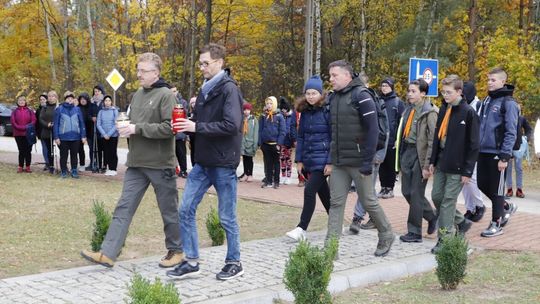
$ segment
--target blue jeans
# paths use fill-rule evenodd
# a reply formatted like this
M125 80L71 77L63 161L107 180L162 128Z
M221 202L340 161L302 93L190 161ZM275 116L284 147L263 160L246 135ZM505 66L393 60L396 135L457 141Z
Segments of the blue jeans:
M198 241L198 235L196 221L196 210L204 195L211 185L216 189L218 199L218 212L221 224L225 231L227 242L227 253L225 262L236 262L240 261L240 251L239 228L236 217L237 191L237 181L236 170L232 168L212 167L205 167L195 164L188 176L182 197L182 201L179 209L180 227L180 233L185 255L187 260L195 260L199 259Z
M510 159L508 163L506 174L506 184L507 188L512 188L513 161L514 163L515 161L516 181L516 187L520 189L524 188L523 187L523 181L522 158L518 158L514 157L515 158Z
M45 162L46 167L48 167L52 164L49 163L49 154L48 147L50 144L50 139L41 139L42 152L43 158Z

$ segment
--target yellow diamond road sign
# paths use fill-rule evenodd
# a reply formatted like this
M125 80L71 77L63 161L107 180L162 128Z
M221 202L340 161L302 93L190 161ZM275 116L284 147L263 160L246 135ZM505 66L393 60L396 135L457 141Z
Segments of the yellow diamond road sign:
M121 74L115 69L113 69L107 77L106 79L107 81L113 89L115 91L122 85L125 80Z

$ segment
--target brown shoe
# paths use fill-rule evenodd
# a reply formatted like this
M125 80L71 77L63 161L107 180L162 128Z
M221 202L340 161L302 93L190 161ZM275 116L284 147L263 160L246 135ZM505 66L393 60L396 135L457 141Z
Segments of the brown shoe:
M96 252L89 250L84 250L80 253L82 257L91 262L103 265L104 266L110 268L114 266L114 261L100 252L102 251Z
M516 195L516 197L520 198L524 198L525 196L521 188L517 188Z
M305 186L305 182L303 181L299 181L298 185L296 186L300 187L304 187Z
M169 250L167 254L162 258L159 264L159 267L166 268L168 268L173 267L179 265L183 260L183 256L184 258L183 252L171 250Z

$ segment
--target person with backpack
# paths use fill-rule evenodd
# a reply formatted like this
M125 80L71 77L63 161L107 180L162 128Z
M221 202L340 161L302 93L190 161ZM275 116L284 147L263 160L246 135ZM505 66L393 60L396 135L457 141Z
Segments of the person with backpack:
M508 75L502 68L496 67L488 72L488 95L482 103L479 111L480 115L480 151L478 159L478 185L480 189L492 202L492 218L487 229L481 233L481 237L494 237L504 233L503 228L508 222L511 216L517 209L516 205L505 201L504 194L505 173L516 141L518 118L518 108L513 96L514 86L506 83Z
M299 123L295 160L298 172L305 172L309 177L305 184L303 206L299 223L294 229L286 233L286 236L298 241L306 238L306 231L310 222L316 206L316 195L318 195L327 213L330 206L330 192L327 180L328 175L331 173L330 158L330 148L331 136L330 115L329 106L326 100L326 94L323 90L322 81L319 76L312 76L306 83L304 87L304 96L298 99L295 106L297 112L302 113Z
M478 153L479 146L478 141L479 120L475 111L462 96L463 82L457 75L450 75L441 81L442 87L441 93L445 101L442 105L439 113L433 141L429 168L430 174L434 174L432 193L432 199L438 214L438 242L430 251L435 254L440 250L443 237L454 234L457 226L457 232L462 236L472 227L472 221L465 218L457 208L457 199L462 189L463 185L469 182L473 173Z
M506 178L506 183L507 191L505 196L508 198L513 196L513 181L512 183L513 168L515 168L516 178L516 197L521 198L525 197L523 190L523 175L522 162L528 150L529 139L531 138L533 130L525 117L521 115L521 107L518 105L519 114L516 141L512 153L512 157L508 163Z
M437 214L425 196L425 190L430 174L429 169L432 146L438 112L438 108L426 98L429 86L422 78L409 82L407 97L409 104L403 115L402 128L398 134L401 141L398 161L400 165L401 177L401 187L402 193L409 205L407 224L407 233L399 237L402 242L422 242L422 217L428 221L428 234L432 234L436 231L437 223Z
M13 128L13 133L18 149L18 166L17 173L25 172L30 173L32 172L30 165L31 165L31 150L33 143L32 144L28 141L27 136L28 130L31 129L35 130L36 117L34 113L27 105L26 95L17 96L17 108L12 112L10 120Z
M378 201L373 189L373 160L379 144L384 146L384 140L380 144L380 134L377 109L372 96L359 78L354 76L352 65L343 59L329 63L330 82L334 90L329 97L330 106L332 138L330 151L331 161L330 191L331 195L328 224L327 240L333 237L340 238L342 231L345 205L351 182L355 182L356 190L364 209L368 212L378 231L378 243L374 255L378 257L387 255L394 241L394 236L391 225Z
M75 97L72 91L66 91L64 94L64 102L56 109L53 126L53 137L56 143L60 148L60 156L61 178L67 178L68 174L67 167L68 152L69 154L71 166L71 174L72 178L79 178L78 171L78 157L79 145L81 141L84 143L86 142L86 131L82 114L79 108L73 105Z
M389 137L387 151L384 160L380 165L379 172L379 177L381 188L378 197L385 199L393 198L394 196L393 190L395 185L396 178L395 161L396 154L395 151L395 144L400 120L405 108L404 102L397 96L394 90L394 85L395 81L392 77L388 77L383 79L380 85L381 98L384 102L384 106L386 111L389 127Z
M285 136L284 143L281 148L280 155L281 172L281 176L280 183L286 185L290 184L290 180L292 171L292 166L291 151L295 144L296 140L297 133L296 126L296 116L295 112L291 109L288 101L284 97L280 97L280 103L279 108L284 118L285 124Z
M280 152L285 140L286 129L285 125L285 121L282 114L277 109L277 100L273 95L265 99L264 113L261 116L259 120L259 141L258 146L260 146L263 154L265 177L261 185L261 188L273 187L275 189L279 189L280 179Z
M118 138L119 134L116 125L116 120L118 116L118 112L117 108L113 106L112 97L107 95L103 100L103 108L99 112L97 118L97 128L103 139L104 145L104 167L107 168L105 175L110 176L117 176L117 167L118 159L117 152Z

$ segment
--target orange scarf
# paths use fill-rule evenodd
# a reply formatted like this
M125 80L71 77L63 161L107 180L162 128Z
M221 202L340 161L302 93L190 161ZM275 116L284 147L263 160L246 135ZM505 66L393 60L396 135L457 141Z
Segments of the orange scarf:
M248 117L246 117L244 118L243 129L243 134L247 134L248 132Z
M409 135L411 128L414 117L415 111L415 109L413 108L409 115L409 116L407 120L403 135L403 138L407 138Z
M273 111L269 111L267 114L267 118L269 121L273 121Z
M447 131L449 120L452 110L452 106L449 106L447 109L439 130L438 135L439 140L442 140L447 135Z

